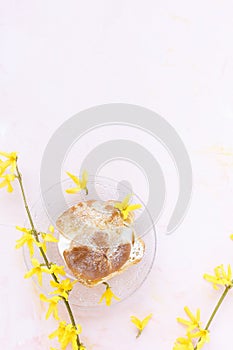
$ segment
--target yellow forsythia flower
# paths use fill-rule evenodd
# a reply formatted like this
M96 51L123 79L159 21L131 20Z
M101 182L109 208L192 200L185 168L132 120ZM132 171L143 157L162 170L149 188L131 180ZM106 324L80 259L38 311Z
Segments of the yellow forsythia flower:
M10 193L13 192L13 188L11 183L15 180L15 175L13 174L5 174L7 175L3 175L0 177L4 180L0 183L0 188L7 187L7 191Z
M65 332L66 326L66 322L63 321L59 323L59 325L58 329L54 331L54 332L49 335L49 338L52 339L56 337L57 337L59 342L61 342L63 336Z
M194 350L192 349L198 350L202 348L205 343L209 342L209 331L204 329L201 327L200 316L200 309L197 310L196 315L193 314L187 306L184 309L187 316L188 316L189 320L186 320L182 318L177 318L177 321L187 327L187 331L186 334L187 338L178 338L175 343L173 349L174 350ZM198 339L198 342L194 348L193 341L193 340Z
M137 339L140 336L143 330L146 326L151 318L152 318L152 314L149 314L149 315L142 320L141 320L134 316L131 316L131 322L137 327L138 331L138 333L136 337Z
M106 285L106 289L104 293L102 295L99 301L100 304L105 298L106 305L109 306L110 306L112 302L112 298L113 298L118 301L121 299L119 298L112 292L111 287L107 284L109 283L103 282L105 283L102 283Z
M86 170L84 170L82 174L82 178L80 179L76 176L68 172L67 173L68 176L73 180L76 185L76 187L67 189L66 192L70 194L74 194L82 190L85 190L87 195L88 193L87 184L88 178L88 174Z
M173 347L173 350L194 350L194 346L192 342L189 338L178 338L175 343Z
M8 168L10 167L11 174L12 172L13 174L16 168L17 157L17 153L15 152L8 153L4 152L0 152L0 156L2 156L6 158L5 162L0 159L0 176L2 176L7 169Z
M80 348L77 344L77 335L79 335L80 334L82 330L81 325L77 325L76 328L71 324L68 324L68 325L64 322L60 322L58 329L56 331L49 335L49 338L52 339L56 337L57 337L60 344L62 350L65 350L69 344L71 344L73 350L79 350Z
M40 295L40 299L44 302L48 302L50 304L48 310L46 314L46 318L47 320L50 316L52 314L55 319L58 320L59 320L58 313L58 307L57 309L58 303L61 299L59 296L55 296L51 298L47 298L45 295L41 294Z
M58 241L58 239L53 236L54 231L54 227L51 225L50 224L49 229L50 233L48 233L40 232L41 236L42 236L43 242L41 244L42 249L43 247L44 252L48 251L47 250L46 243L49 242L57 243Z
M33 258L31 260L33 267L33 268L26 273L24 277L24 278L28 278L35 274L37 275L39 285L41 286L42 284L42 273L50 273L49 269L46 268L42 266L41 265L37 259Z
M81 333L82 330L80 324L79 326L78 324L76 329L72 324L68 324L66 327L64 335L62 339L61 344L62 349L66 349L69 344L73 344L72 345L73 350L78 350L77 339L77 335Z
M59 266L56 264L52 264L50 268L51 273L53 273L59 281L59 275L64 276L65 276L64 266Z
M227 272L224 270L224 266L223 265L217 266L214 270L215 275L213 276L208 274L204 274L204 279L212 283L214 288L216 289L220 288L217 286L221 285L219 286L233 287L232 274L231 266L229 264Z
M68 296L69 292L73 289L74 284L77 283L77 280L76 280L72 282L71 281L70 279L65 279L58 283L54 281L50 281L51 286L57 289L49 293L52 294L58 294L58 295L63 297L67 300L68 300Z
M37 244L35 245L40 246L40 243L38 243L32 233L32 230L17 226L16 225L16 229L22 232L24 232L24 234L21 238L16 241L16 245L15 248L17 249L21 247L25 244L27 244L30 253L30 257L32 257L34 253L34 244Z
M186 326L187 327L187 331L189 332L195 329L200 327L200 309L197 310L196 315L196 316L193 314L187 306L186 307L185 305L184 310L186 314L189 318L189 320L184 320L186 319L180 318L178 316L177 321L180 323Z
M122 215L124 220L126 220L128 217L130 211L133 211L137 209L141 208L141 204L137 204L129 205L130 197L131 199L132 194L129 194L124 198L122 202L114 204L115 208L119 209Z
M199 330L197 332L193 333L189 333L187 334L190 339L194 339L197 338L198 340L198 344L197 342L196 349L198 350L202 348L205 344L209 342L210 338L209 335L209 331L201 328L199 328Z

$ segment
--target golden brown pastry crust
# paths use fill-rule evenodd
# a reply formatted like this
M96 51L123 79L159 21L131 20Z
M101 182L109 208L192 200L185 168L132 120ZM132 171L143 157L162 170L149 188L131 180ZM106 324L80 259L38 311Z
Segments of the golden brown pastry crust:
M86 281L85 285L91 285L95 284L109 275L118 270L128 261L130 254L131 248L131 244L125 244L119 245L114 254L110 254L106 251L102 250L94 250L87 246L75 246L68 250L64 250L64 257L66 261L67 265L77 279L81 281Z

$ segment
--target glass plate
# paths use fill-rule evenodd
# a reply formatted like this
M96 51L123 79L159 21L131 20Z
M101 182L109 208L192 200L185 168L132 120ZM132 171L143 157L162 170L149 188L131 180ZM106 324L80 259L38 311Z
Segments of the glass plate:
M84 190L74 195L65 193L66 188L74 187L73 181L69 179L56 184L43 193L37 203L33 206L32 210L33 220L38 231L48 232L48 227L52 224L55 228L55 237L59 239L61 234L56 230L56 221L59 216L70 207L81 201L94 199L99 200L117 200L121 201L126 195L130 193L130 189L123 184L108 178L97 176L93 178L89 176L88 187L88 196ZM145 246L145 251L142 260L138 263L129 267L128 269L108 280L114 294L118 296L121 302L130 296L140 287L147 277L152 267L154 261L156 249L156 236L154 226L150 214L141 199L135 193L132 197L132 204L139 203L143 206L141 209L135 211L135 220L134 224L136 235L143 239ZM99 307L98 302L106 287L102 284L94 287L86 287L79 283L76 283L69 297L71 304L84 308ZM68 268L59 249L59 243L47 243L47 255L50 261L57 264L65 266L66 275L65 278L75 279ZM43 274L43 287L38 287L42 289L43 293L48 294L52 289L49 283L51 279L48 274ZM31 269L31 263L27 247L24 247L24 257L27 269ZM42 262L42 258L38 249L35 249L35 258ZM113 304L119 302L114 299ZM37 279L35 276L34 280L37 284Z

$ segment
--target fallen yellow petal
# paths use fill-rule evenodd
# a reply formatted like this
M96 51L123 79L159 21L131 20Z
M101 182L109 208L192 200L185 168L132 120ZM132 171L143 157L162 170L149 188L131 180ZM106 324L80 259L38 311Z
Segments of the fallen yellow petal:
M147 325L150 319L152 318L153 314L151 313L142 320L139 319L135 316L131 316L131 322L135 325L138 330L138 333L136 337L137 338L139 337L144 329Z

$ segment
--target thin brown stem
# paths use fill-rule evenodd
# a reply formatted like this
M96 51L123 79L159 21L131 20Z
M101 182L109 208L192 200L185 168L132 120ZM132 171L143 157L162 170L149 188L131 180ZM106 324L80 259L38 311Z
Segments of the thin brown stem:
M19 183L24 204L30 224L32 232L37 242L40 243L39 235L38 232L35 227L29 207L27 203L27 201L25 191L23 185L22 176L18 168L18 165L16 165L16 172L17 174L16 179L17 177ZM69 301L62 297L63 301L65 305L71 321L72 325L77 329L77 328L74 316L70 306ZM51 264L43 248L39 246L39 249L46 265L50 270ZM54 273L51 274L51 275L55 282L59 283L58 279ZM81 343L79 337L79 335L77 335L77 343L79 349L81 345Z

